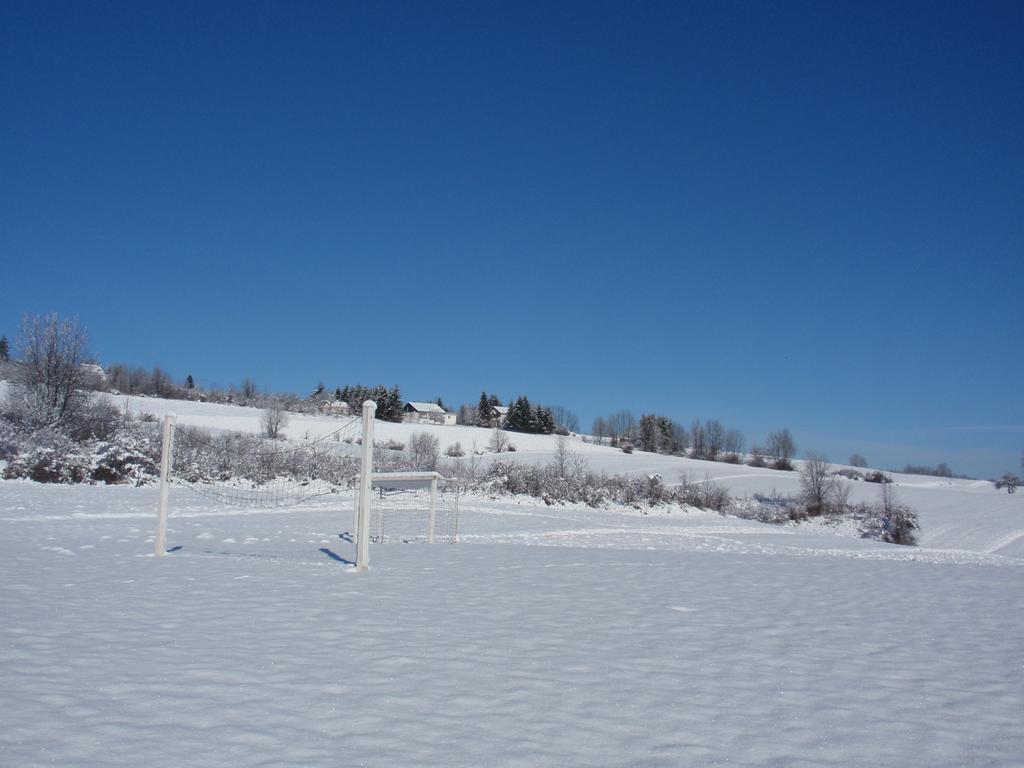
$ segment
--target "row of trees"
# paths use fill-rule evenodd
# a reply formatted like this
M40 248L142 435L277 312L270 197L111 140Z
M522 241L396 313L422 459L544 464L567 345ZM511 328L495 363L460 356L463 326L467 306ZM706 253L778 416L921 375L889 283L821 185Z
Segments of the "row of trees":
M382 420L396 422L402 421L404 403L398 386L395 385L389 389L383 385L369 387L358 385L347 385L336 392L337 399L348 404L353 413L357 414L361 412L362 404L367 400L373 400L377 405L376 417Z
M526 396L521 396L510 404L504 428L507 430L521 432L543 434L552 434L556 427L553 414L550 408L539 405L532 405Z
M595 438L602 442L607 438L613 446L621 446L628 450L634 446L643 451L688 456L705 460L738 463L742 460L746 446L745 436L740 430L726 428L720 421L712 419L705 422L694 420L689 429L668 417L656 414L643 414L638 421L629 410L622 410L609 416L595 419L592 432ZM796 444L787 428L769 434L765 446L755 446L751 449L752 457L751 463L758 466L766 466L766 458L770 458L776 468L792 469L792 460L796 453Z

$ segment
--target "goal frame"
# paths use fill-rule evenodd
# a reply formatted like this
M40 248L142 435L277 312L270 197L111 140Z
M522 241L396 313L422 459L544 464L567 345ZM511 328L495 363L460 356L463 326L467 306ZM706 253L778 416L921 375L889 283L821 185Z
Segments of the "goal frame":
M438 501L438 487L440 482L456 483L455 478L449 478L436 471L408 471L406 472L385 472L372 474L372 485L378 485L391 481L397 483L407 483L411 482L428 483L430 491L427 526L427 544L434 544L436 540L436 528ZM457 515L455 537L457 541Z
M369 557L370 509L373 479L373 429L377 405L373 400L363 402L362 420L361 458L359 480L355 495L356 505L354 536L356 547L355 571L364 572L368 569ZM163 422L163 431L157 528L155 540L155 556L162 557L166 555L166 535L169 499L169 494L176 415L172 412L165 415Z

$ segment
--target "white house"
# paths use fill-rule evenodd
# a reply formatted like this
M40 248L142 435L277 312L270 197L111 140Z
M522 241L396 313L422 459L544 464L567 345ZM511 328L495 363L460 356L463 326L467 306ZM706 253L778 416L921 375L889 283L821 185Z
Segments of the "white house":
M414 402L410 401L406 403L403 409L403 421L410 423L449 425L456 425L456 414L447 412L435 403Z
M491 406L491 410L489 416L491 426L504 427L508 417L509 407L505 406Z

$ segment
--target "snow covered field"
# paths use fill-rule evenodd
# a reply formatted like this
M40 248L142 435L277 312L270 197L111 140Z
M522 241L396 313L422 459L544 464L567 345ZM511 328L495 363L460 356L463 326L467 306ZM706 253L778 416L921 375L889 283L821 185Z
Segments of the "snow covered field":
M62 486L0 481L0 616L0 765L367 766L735 765L746 766L1019 766L1024 749L1024 561L997 555L897 547L800 528L773 527L704 513L621 513L472 497L464 499L460 545L374 545L370 573L351 573L352 544L344 538L352 509L329 498L281 513L228 509L174 487L167 558L151 556L156 488Z
M459 545L372 545L369 573L352 572L351 501L336 495L282 512L225 507L177 486L172 489L167 558L152 557L157 488L44 485L0 480L0 765L365 766L1022 766L1024 751L1024 497L996 493L990 484L897 475L900 496L921 513L923 548L898 547L838 534L827 525L773 526L697 511L596 510L521 499L462 498ZM796 474L622 451L573 441L593 469L716 478L736 494L796 489ZM146 399L132 401L131 409L161 414L174 409L185 424L256 432L259 410ZM434 431L443 445L486 446L488 430L377 423L377 437L405 441L414 431ZM515 435L519 451L503 459L549 461L556 443L553 437ZM334 418L293 416L288 429L291 438L317 437L339 426ZM857 490L869 499L878 489L866 483Z

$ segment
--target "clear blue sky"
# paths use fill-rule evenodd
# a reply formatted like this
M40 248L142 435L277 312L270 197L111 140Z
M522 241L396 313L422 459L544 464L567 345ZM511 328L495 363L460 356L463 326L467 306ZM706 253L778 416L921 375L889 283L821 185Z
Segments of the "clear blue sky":
M800 446L843 460L855 449L879 465L948 461L955 470L987 476L1017 467L1024 440L1024 289L1024 4L1018 3L310 3L57 3L4 1L0 12L0 332L13 337L22 313L55 311L81 317L101 361L159 365L207 383L229 384L250 375L269 390L307 390L317 383L398 383L407 397L475 401L481 389L572 407L584 421L616 409L723 420L758 441L769 429L789 425Z

